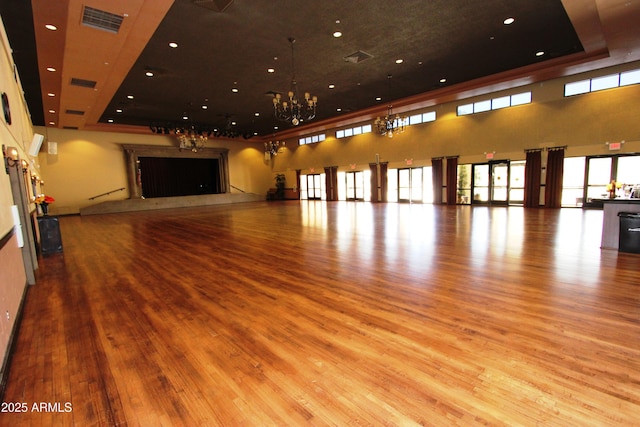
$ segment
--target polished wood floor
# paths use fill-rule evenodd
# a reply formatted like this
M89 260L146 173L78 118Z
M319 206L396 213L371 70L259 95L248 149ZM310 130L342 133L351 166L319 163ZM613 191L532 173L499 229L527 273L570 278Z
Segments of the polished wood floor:
M25 413L0 413L1 426L288 426L421 425L628 426L640 423L640 256L600 249L602 211L536 209L292 201L148 212L60 218L65 253L41 259L37 285L29 288L3 402L26 403Z

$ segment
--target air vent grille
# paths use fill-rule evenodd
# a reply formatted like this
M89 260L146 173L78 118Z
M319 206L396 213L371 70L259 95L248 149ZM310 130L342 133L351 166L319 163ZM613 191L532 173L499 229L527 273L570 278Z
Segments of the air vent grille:
M123 21L124 17L119 15L86 6L84 6L82 21L83 25L117 34Z
M84 111L78 110L74 110L68 109L64 112L66 112L66 114L75 115L84 115L85 113Z
M71 81L71 85L76 86L77 86L94 89L97 83L98 82L94 81L76 78L72 78Z
M345 61L355 63L359 63L368 59L373 58L373 56L365 52L361 51L357 51L357 52L351 54L345 57L344 58Z

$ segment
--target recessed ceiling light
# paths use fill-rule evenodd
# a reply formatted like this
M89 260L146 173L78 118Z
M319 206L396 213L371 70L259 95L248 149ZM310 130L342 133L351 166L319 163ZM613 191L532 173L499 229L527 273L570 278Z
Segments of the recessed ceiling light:
M267 71L269 73L274 73L275 71L275 69L273 68L268 68Z
M396 59L395 62L396 64L400 64L403 63L403 59Z
M510 18L506 18L503 22L505 25L509 25L513 23L516 20L512 17L508 17Z
M47 67L46 70L50 72L55 72L56 70L55 68L51 67Z
M376 97L375 99L376 101L380 101L383 99L380 97Z
M109 124L110 123L113 123L115 121L112 119L108 119Z
M151 71L146 71L145 74L147 77L153 77L154 75L155 74Z
M47 124L51 125L55 125L56 123L52 121L51 121Z
M203 105L200 107L204 110L208 109L208 106L207 105Z
M338 112L341 112L343 110L340 108L336 108L337 113Z
M338 38L342 36L342 32L339 30L337 30L333 32L333 37ZM340 23L340 20L336 20L335 23L337 25L341 24Z
M186 114L182 116L183 121L184 120L188 120L189 119L188 114L187 116Z
M117 108L116 113L121 113L124 111L122 109L118 109Z
M275 129L273 130L278 130L279 128L277 125L273 127Z
M134 99L134 96L132 95L128 95L127 98L130 99Z
M50 97L54 97L57 96L53 93L48 93L47 95Z
M232 120L231 125L235 126L237 123L238 122L233 121Z
M260 113L259 112L255 112L254 115L255 117L259 117L260 115Z
M441 83L445 83L447 80L446 78L442 78L438 81Z
M53 114L57 113L56 112L56 111L52 109L51 109L47 111L50 113Z
M58 28L54 25L50 24L46 24L45 27L45 28L49 30L56 31L57 29Z
M168 46L172 48L177 48L178 46L179 45L175 42L172 42L168 43Z
M329 89L333 89L335 88L335 84L329 84L328 87Z
M234 93L238 93L239 92L238 88L235 87L230 90Z
M542 56L546 53L543 51L539 51L534 54L538 57Z

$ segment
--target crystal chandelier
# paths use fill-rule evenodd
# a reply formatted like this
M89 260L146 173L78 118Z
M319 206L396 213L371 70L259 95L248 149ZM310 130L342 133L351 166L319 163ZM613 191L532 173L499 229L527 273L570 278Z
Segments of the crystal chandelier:
M278 153L282 151L282 149L286 146L286 142L284 141L277 141L279 140L274 141L264 142L265 152L265 160L270 160L272 156L277 156Z
M282 95L279 93L274 94L273 103L275 116L278 120L288 122L295 126L306 120L307 121L312 120L316 115L317 96L312 97L309 92L304 92L304 100L298 99L297 86L295 75L294 48L295 39L291 37L288 40L291 46L292 58L292 71L291 90L287 93L288 101L282 99Z
M375 128L377 133L384 136L385 135L391 138L396 134L399 134L403 132L407 123L407 117L401 117L398 113L394 116L392 112L392 106L388 105L387 114L384 118L377 117L374 123Z
M208 138L206 134L197 131L194 126L189 129L176 129L176 133L179 143L179 150L189 150L195 153L199 150L203 149Z

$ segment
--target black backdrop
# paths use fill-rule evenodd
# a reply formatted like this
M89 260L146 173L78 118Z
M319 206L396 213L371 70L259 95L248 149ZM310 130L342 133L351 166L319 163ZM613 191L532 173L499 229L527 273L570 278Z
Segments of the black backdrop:
M206 194L217 194L222 193L220 181L220 168L218 159L174 158L146 157L139 157L139 167L141 171L142 195L146 198L180 196Z

